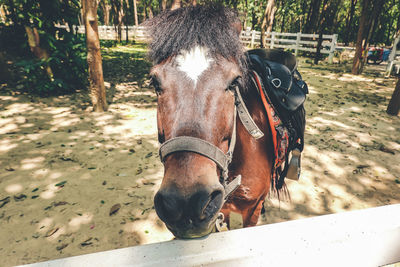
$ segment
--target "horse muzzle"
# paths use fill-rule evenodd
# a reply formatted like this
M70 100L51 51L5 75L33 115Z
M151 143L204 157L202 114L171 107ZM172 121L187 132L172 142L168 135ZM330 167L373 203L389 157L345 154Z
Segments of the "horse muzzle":
M162 188L156 195L154 199L155 209L160 219L164 221L169 230L178 238L191 238L204 236L208 234L213 230L216 219L224 201L224 188L219 184L209 187L204 187L195 191L192 195L186 196L182 195L181 192L172 188Z

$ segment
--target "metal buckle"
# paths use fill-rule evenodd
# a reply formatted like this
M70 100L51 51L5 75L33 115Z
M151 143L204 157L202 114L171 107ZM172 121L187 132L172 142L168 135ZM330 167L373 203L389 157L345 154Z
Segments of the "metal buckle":
M275 88L279 88L281 85L281 80L279 78L275 78L271 80L271 82L274 86Z
M227 231L229 230L226 223L224 221L224 214L220 212L218 215L216 222L215 221L216 231L219 232Z

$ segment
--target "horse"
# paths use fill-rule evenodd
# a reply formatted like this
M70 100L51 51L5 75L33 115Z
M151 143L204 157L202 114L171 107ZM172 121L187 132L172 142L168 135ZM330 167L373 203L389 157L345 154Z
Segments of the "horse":
M217 219L222 212L225 221L229 222L230 211L242 214L244 228L257 224L265 199L271 190L274 154L271 131L265 109L257 91L251 84L247 57L239 38L241 27L236 11L217 5L198 5L165 12L145 23L152 37L149 46L149 57L154 64L150 72L151 81L157 95L157 116L158 140L160 144L160 157L164 165L164 174L160 188L154 198L154 204L157 215L177 238L193 238L205 236L213 231ZM247 113L249 118L237 119L237 113Z

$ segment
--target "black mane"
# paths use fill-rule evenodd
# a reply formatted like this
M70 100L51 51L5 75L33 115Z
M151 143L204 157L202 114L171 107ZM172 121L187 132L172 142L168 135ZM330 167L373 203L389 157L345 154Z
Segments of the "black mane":
M178 55L182 51L188 51L197 46L208 47L210 56L214 57L221 56L227 59L237 61L244 75L246 68L246 60L243 48L238 35L238 31L235 26L241 25L237 13L232 10L219 5L214 4L203 6L192 6L171 11L167 11L148 21L144 25L149 27L149 31L151 38L149 46L149 56L153 63L158 64L170 57Z

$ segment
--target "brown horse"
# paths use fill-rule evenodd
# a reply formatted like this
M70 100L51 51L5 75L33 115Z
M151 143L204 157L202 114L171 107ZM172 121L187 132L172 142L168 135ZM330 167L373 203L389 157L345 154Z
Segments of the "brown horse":
M213 230L218 215L221 211L228 220L230 210L242 214L244 227L256 225L266 196L270 192L272 168L274 156L270 129L263 105L255 88L250 85L247 67L247 59L239 39L240 23L234 11L218 6L196 6L165 12L148 23L152 37L149 54L154 63L151 73L153 83L158 97L157 120L159 141L161 145L160 155L165 167L164 175L161 186L154 200L156 212L175 236L182 238L188 238L204 236ZM244 126L243 120L235 119L241 94L252 119L264 135L253 137ZM229 184L238 174L242 177L240 186L236 189Z

